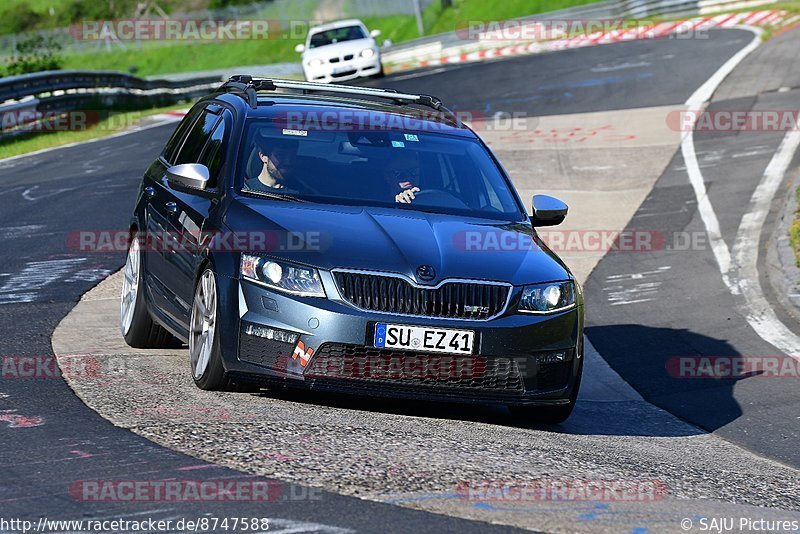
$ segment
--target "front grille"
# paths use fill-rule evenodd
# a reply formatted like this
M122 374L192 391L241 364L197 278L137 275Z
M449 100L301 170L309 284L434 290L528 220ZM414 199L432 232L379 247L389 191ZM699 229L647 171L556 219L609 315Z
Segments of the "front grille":
M356 73L356 70L352 69L354 70L349 70L341 72L333 73L330 75L334 78L349 76Z
M508 299L509 286L476 282L448 282L437 288L426 288L414 286L406 280L398 277L336 271L335 276L341 294L349 302L362 309L398 314L465 319L486 319L502 312Z
M335 343L328 343L322 345L312 358L304 376L308 378L357 381L380 385L386 388L429 387L450 390L486 390L519 394L523 392L523 381L517 361L510 358L490 358L478 356L456 356L406 352Z

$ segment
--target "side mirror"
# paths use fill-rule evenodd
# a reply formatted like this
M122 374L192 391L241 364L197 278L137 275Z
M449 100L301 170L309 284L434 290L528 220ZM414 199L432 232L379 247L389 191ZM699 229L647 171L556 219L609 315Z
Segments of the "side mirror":
M303 44L299 44L295 46L294 50L298 53L303 53L305 50L305 45Z
M209 170L205 165L193 163L172 166L166 170L167 182L190 189L204 191L208 184L210 178L209 174Z
M568 206L560 200L550 196L544 195L534 195L532 204L533 210L532 221L533 227L542 226L553 226L561 224L567 216L568 210Z
M370 35L372 38L376 38L380 36L381 35L381 31L377 29L375 29L370 32Z

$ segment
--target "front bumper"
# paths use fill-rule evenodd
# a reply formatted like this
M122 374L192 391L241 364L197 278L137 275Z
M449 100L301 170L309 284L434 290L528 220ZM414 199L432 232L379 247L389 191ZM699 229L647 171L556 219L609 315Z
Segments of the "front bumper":
M548 316L508 314L484 321L402 316L358 309L343 300L326 285L329 298L309 298L289 296L250 282L227 278L219 282L229 285L224 290L230 304L220 309L238 310L238 314L231 313L221 330L222 354L227 375L240 380L326 391L394 397L466 402L495 402L511 405L558 405L568 403L582 368L583 309L579 308ZM474 355L458 356L374 348L374 331L376 322L468 330L476 332Z
M318 67L310 67L304 63L304 73L307 81L326 83L338 83L379 74L381 70L381 63L380 56L378 55L369 58L355 58L351 60L334 63L325 63Z

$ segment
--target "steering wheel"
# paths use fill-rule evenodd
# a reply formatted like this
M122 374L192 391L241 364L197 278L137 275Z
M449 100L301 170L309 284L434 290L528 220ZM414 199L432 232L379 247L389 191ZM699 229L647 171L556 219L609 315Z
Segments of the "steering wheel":
M439 190L423 190L415 193L415 199L411 204L416 204L434 207L442 207L460 209L468 209L469 207L463 201L447 191Z

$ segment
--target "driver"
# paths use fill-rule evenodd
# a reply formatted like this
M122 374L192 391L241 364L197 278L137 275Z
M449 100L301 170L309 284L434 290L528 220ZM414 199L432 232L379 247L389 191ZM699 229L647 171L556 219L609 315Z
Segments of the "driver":
M401 203L410 204L416 198L415 194L419 192L420 188L414 184L419 184L420 172L420 161L417 152L402 152L395 157L391 158L385 167L383 175L385 181L397 203Z
M245 185L248 190L286 194L298 194L299 190L289 186L297 186L298 173L297 162L297 154L299 147L299 142L294 139L275 138L259 135L255 142L258 148L258 155L262 165L260 173L254 177L245 177Z

